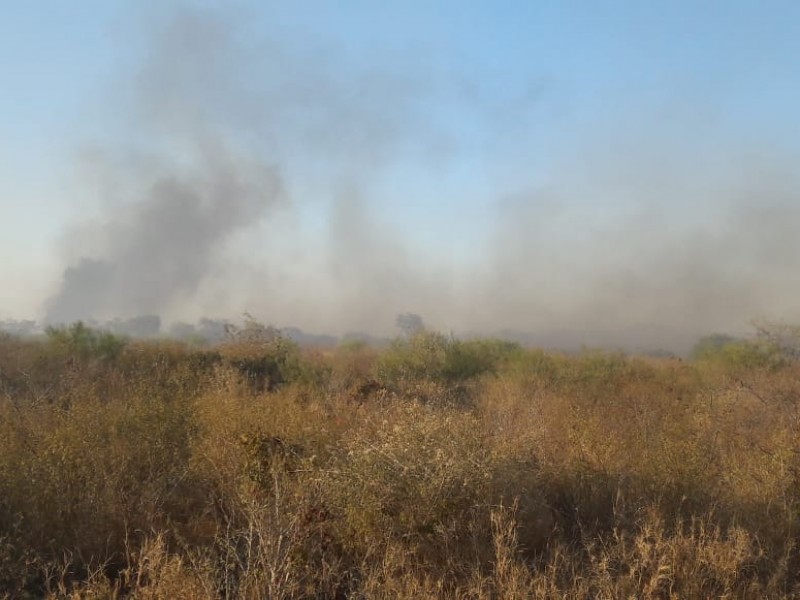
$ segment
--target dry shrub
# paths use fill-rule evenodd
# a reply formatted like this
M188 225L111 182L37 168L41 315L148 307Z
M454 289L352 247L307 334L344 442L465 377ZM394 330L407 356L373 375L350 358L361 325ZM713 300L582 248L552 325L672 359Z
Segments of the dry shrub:
M40 405L23 410L5 408L0 427L0 524L16 523L19 533L16 542L43 562L60 560L66 552L72 554L74 571L79 575L93 564L109 561L111 569L123 567L123 543L128 531L157 529L188 518L199 497L187 477L191 424L185 405L135 398L113 402L87 397L64 409L54 405Z
M375 418L352 433L338 467L326 485L326 498L335 513L342 516L347 542L358 556L365 557L388 545L402 543L409 555L433 567L441 568L460 561L479 560L490 551L487 541L491 536L488 517L491 507L511 499L512 493L522 496L530 517L531 531L536 531L535 512L546 512L537 486L536 471L532 466L495 453L482 435L480 422L472 414L441 410L414 402L397 404L377 413Z
M380 352L359 346L309 354L272 337L236 340L224 348L197 349L165 342L130 342L107 357L40 342L0 341L0 596L71 598L569 598L800 597L800 556L795 542L800 532L800 369L792 360L766 365L738 356L735 368L717 361L681 362L590 352L573 357L429 335Z
M704 520L696 519L666 528L658 516L651 514L643 518L636 533L632 534L616 531L610 536L586 539L579 552L564 546L553 549L547 563L547 569L534 574L532 587L538 591L535 597L616 598L781 598L794 597L791 589L786 586L786 561L772 564L754 536L737 527L724 531Z
M64 564L61 571L48 579L45 597L49 600L116 600L126 598L141 600L211 600L218 597L209 563L198 559L189 560L169 551L164 535L158 534L142 539L137 549L127 554L128 566L113 578L106 577L102 566L89 571L84 580L77 583L69 576L70 564Z

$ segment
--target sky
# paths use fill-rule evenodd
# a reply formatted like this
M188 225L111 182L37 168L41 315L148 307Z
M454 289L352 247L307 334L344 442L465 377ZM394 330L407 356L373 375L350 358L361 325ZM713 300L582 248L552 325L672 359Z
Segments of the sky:
M55 322L157 313L172 321L251 314L268 322L335 334L356 330L391 333L397 313L414 312L444 331L524 331L576 336L592 344L679 347L711 331L742 332L754 318L799 321L800 241L794 240L800 213L800 175L795 174L800 142L800 4L775 1L322 2L173 2L84 0L37 3L5 0L0 20L0 316Z

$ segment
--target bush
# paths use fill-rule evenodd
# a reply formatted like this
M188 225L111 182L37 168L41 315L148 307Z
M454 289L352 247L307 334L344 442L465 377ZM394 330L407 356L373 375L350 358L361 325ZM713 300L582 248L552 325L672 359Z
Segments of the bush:
M520 351L517 344L497 340L480 340L462 341L433 331L421 331L409 337L395 340L389 349L380 355L375 366L376 378L390 384L399 384L426 380L447 384L458 384L477 378L483 374L495 372L501 363Z
M738 339L722 335L716 335L703 338L696 344L691 353L692 358L696 361L715 364L732 370L753 369L775 369L786 365L788 361L787 354L781 350L780 346L775 342L765 338L760 338L753 340Z
M47 327L46 335L50 345L56 352L81 361L90 361L113 362L120 354L127 343L126 339L105 331L96 330L79 321L69 326Z
M80 325L39 340L8 339L0 342L0 597L25 598L437 598L800 597L800 549L800 364L784 355L773 369L769 343L730 341L694 362L643 358L593 351L570 357L491 340L459 340L425 331L383 350L355 346L304 354L275 330L258 326L218 347L200 349L166 341L130 341L119 352L106 350L101 335ZM455 403L467 390L469 405Z
M308 362L304 360L297 344L280 333L277 329L252 324L232 337L233 341L219 347L226 364L234 370L251 393L271 392L284 385L293 382L297 383L320 384L324 376Z

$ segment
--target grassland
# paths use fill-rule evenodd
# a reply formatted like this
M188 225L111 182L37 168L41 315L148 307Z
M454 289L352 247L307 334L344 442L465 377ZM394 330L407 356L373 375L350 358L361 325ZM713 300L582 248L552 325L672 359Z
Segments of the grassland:
M353 343L331 350L302 350L265 327L239 331L228 343L209 348L166 341L127 341L74 325L37 340L0 338L0 597L189 599L332 598L800 598L800 362L771 340L700 348L695 360L651 359L588 351L570 357L493 340L459 341L425 331L380 350Z

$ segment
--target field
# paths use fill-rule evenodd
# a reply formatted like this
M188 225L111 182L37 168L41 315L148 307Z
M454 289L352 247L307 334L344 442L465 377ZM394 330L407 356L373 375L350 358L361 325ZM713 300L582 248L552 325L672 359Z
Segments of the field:
M78 325L50 331L40 339L0 338L0 598L227 598L453 598L496 599L549 598L800 598L800 365L790 351L768 337L701 346L692 359L648 358L589 350L571 356L528 349L501 340L458 340L424 330L380 350L354 342L331 349L300 349L273 330L251 324L214 347L173 342L125 340Z

